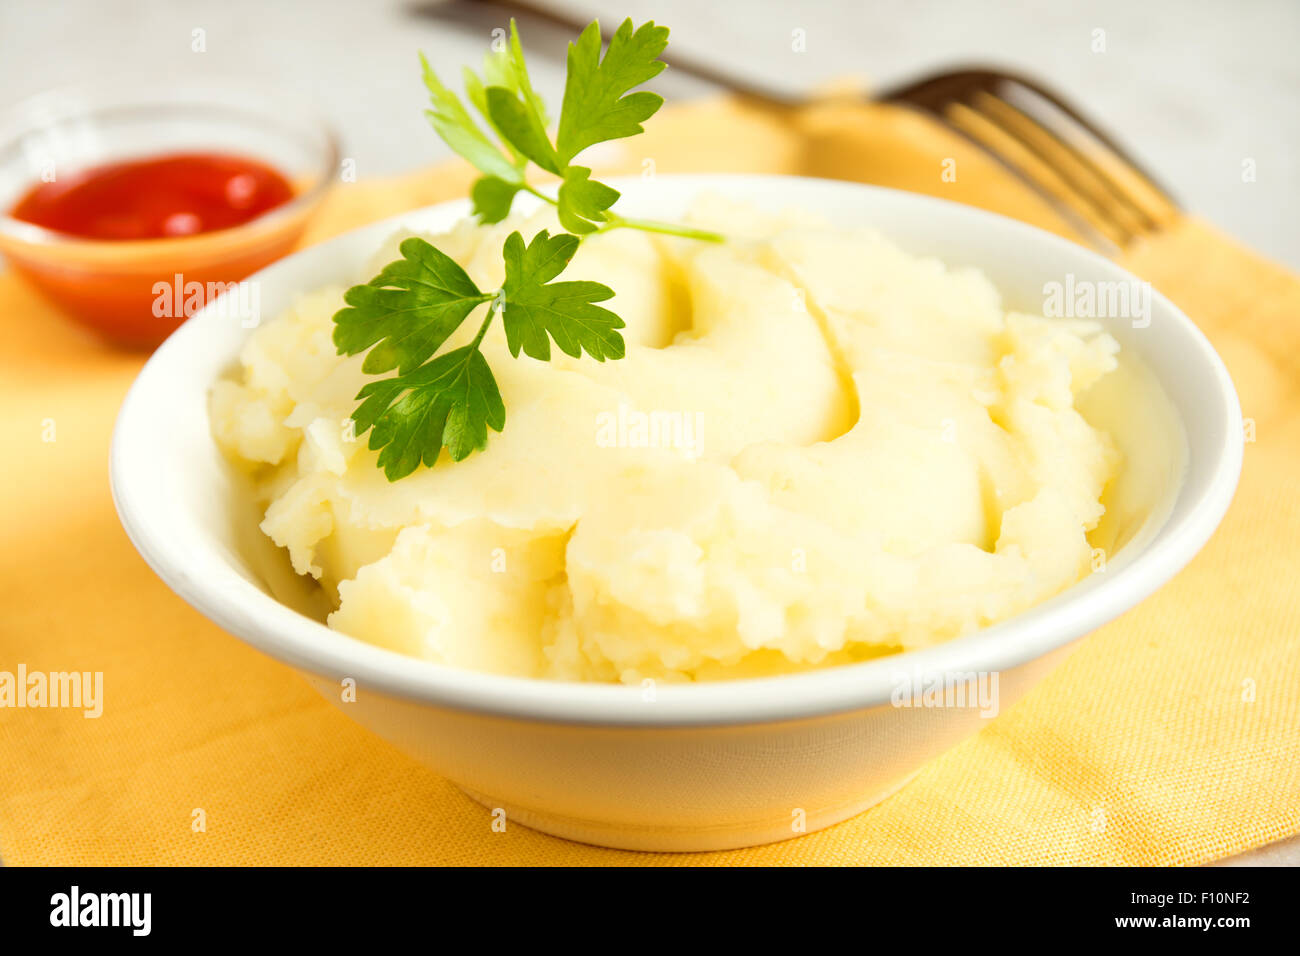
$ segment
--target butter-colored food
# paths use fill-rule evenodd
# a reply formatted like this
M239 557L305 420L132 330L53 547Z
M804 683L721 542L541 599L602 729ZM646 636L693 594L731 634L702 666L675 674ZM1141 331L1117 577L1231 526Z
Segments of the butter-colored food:
M926 646L1006 618L1062 590L1088 572L1103 489L1120 466L1113 442L1078 413L1075 400L1116 365L1117 344L1096 325L1003 312L997 292L981 274L911 257L868 230L836 230L798 215L774 216L705 199L692 218L735 237L723 246L624 231L587 239L564 277L597 279L616 290L611 305L626 322L627 358L605 363L556 355L550 364L509 356L499 321L483 344L508 409L504 433L491 433L487 450L389 483L347 421L364 382L360 360L334 354L331 315L342 305L343 286L317 291L254 333L242 355L242 374L214 388L211 419L219 443L250 477L267 508L261 529L286 550L296 572L317 578L336 607L329 626L369 642L451 665L518 675L582 680L707 679L785 672ZM489 228L467 224L429 240L462 263L482 289L500 284L501 243L517 227L527 236L554 223L542 215ZM466 342L480 323L472 315L447 348ZM396 236L365 275L395 255Z

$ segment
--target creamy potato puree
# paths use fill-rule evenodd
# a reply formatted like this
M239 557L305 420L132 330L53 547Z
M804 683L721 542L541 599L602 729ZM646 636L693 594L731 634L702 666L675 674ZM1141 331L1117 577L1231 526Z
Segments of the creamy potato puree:
M869 230L838 230L799 214L772 216L717 200L701 200L691 219L734 237L723 246L621 230L586 240L564 278L595 278L616 290L611 306L626 322L627 357L604 364L555 354L552 363L510 357L499 320L483 345L506 404L506 427L483 452L388 483L363 438L351 440L347 422L362 384L361 357L338 357L330 337L345 285L317 291L251 335L237 377L218 383L212 395L212 427L221 446L251 477L266 508L261 530L286 551L296 572L316 578L335 608L328 625L376 645L456 666L517 675L598 681L722 678L794 671L930 645L1006 618L1062 590L1088 572L1103 490L1120 466L1114 443L1075 409L1082 394L1116 366L1117 344L1094 323L1003 312L997 290L978 272L911 257ZM508 232L556 228L546 214L487 228L467 223L429 240L462 263L481 289L501 282L501 247ZM361 275L340 279L364 281L397 254L395 236ZM447 348L468 342L482 317L475 312Z

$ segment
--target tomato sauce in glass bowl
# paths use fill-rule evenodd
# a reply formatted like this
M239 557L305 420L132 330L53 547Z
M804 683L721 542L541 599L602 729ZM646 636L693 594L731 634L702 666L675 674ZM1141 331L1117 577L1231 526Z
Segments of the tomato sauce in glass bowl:
M254 159L214 153L186 153L105 164L64 178L36 184L13 206L10 217L81 238L111 240L173 238L238 226L290 200L294 187L277 170Z
M0 250L12 267L73 318L117 344L152 349L200 307L292 249L332 181L339 162L334 136L304 108L261 92L220 89L197 92L180 90L139 98L112 91L60 91L27 101L0 125L0 239Z

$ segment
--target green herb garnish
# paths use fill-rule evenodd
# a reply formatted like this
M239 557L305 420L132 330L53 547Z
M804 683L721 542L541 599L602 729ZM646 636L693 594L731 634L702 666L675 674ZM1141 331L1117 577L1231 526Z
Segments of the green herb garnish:
M590 177L593 170L572 162L587 146L644 132L641 124L661 107L662 96L634 88L660 74L669 31L650 22L634 29L630 18L619 27L602 58L599 24L593 21L569 47L565 90L554 142L549 135L545 106L531 86L515 22L504 51L487 55L482 78L467 68L464 78L467 95L496 139L482 129L459 98L420 57L432 107L427 114L438 135L482 174L471 189L474 213L484 224L505 220L519 192L527 192L555 206L565 233L539 232L529 243L515 230L502 247L506 278L500 289L481 291L458 264L425 240L410 237L399 246L402 258L387 265L374 280L346 291L346 307L335 314L333 339L340 355L367 352L361 369L368 374L398 372L363 386L352 418L358 435L370 432L369 444L390 482L409 475L422 464L432 467L445 447L454 462L486 447L488 428L501 432L505 424L505 405L480 345L497 313L501 315L510 352L549 361L551 342L572 358L585 353L599 361L624 357L623 320L597 303L613 298L613 290L595 281L554 281L567 266L585 236L618 228L630 228L720 242L718 234L667 223L623 218L612 212L619 191ZM470 314L486 303L488 312L469 345L437 354ZM554 199L533 188L525 178L530 164L560 179Z

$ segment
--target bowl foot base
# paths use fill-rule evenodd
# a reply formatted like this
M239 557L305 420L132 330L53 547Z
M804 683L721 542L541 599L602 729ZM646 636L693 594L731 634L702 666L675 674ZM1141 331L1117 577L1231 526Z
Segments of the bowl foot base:
M650 852L699 852L736 849L784 841L823 829L853 817L889 797L914 777L914 772L878 792L843 805L807 812L800 829L796 830L790 817L769 822L710 827L678 828L621 824L577 818L524 808L489 796L459 784L458 788L471 799L493 812L504 811L506 826L516 823L549 835L581 843L616 849Z

